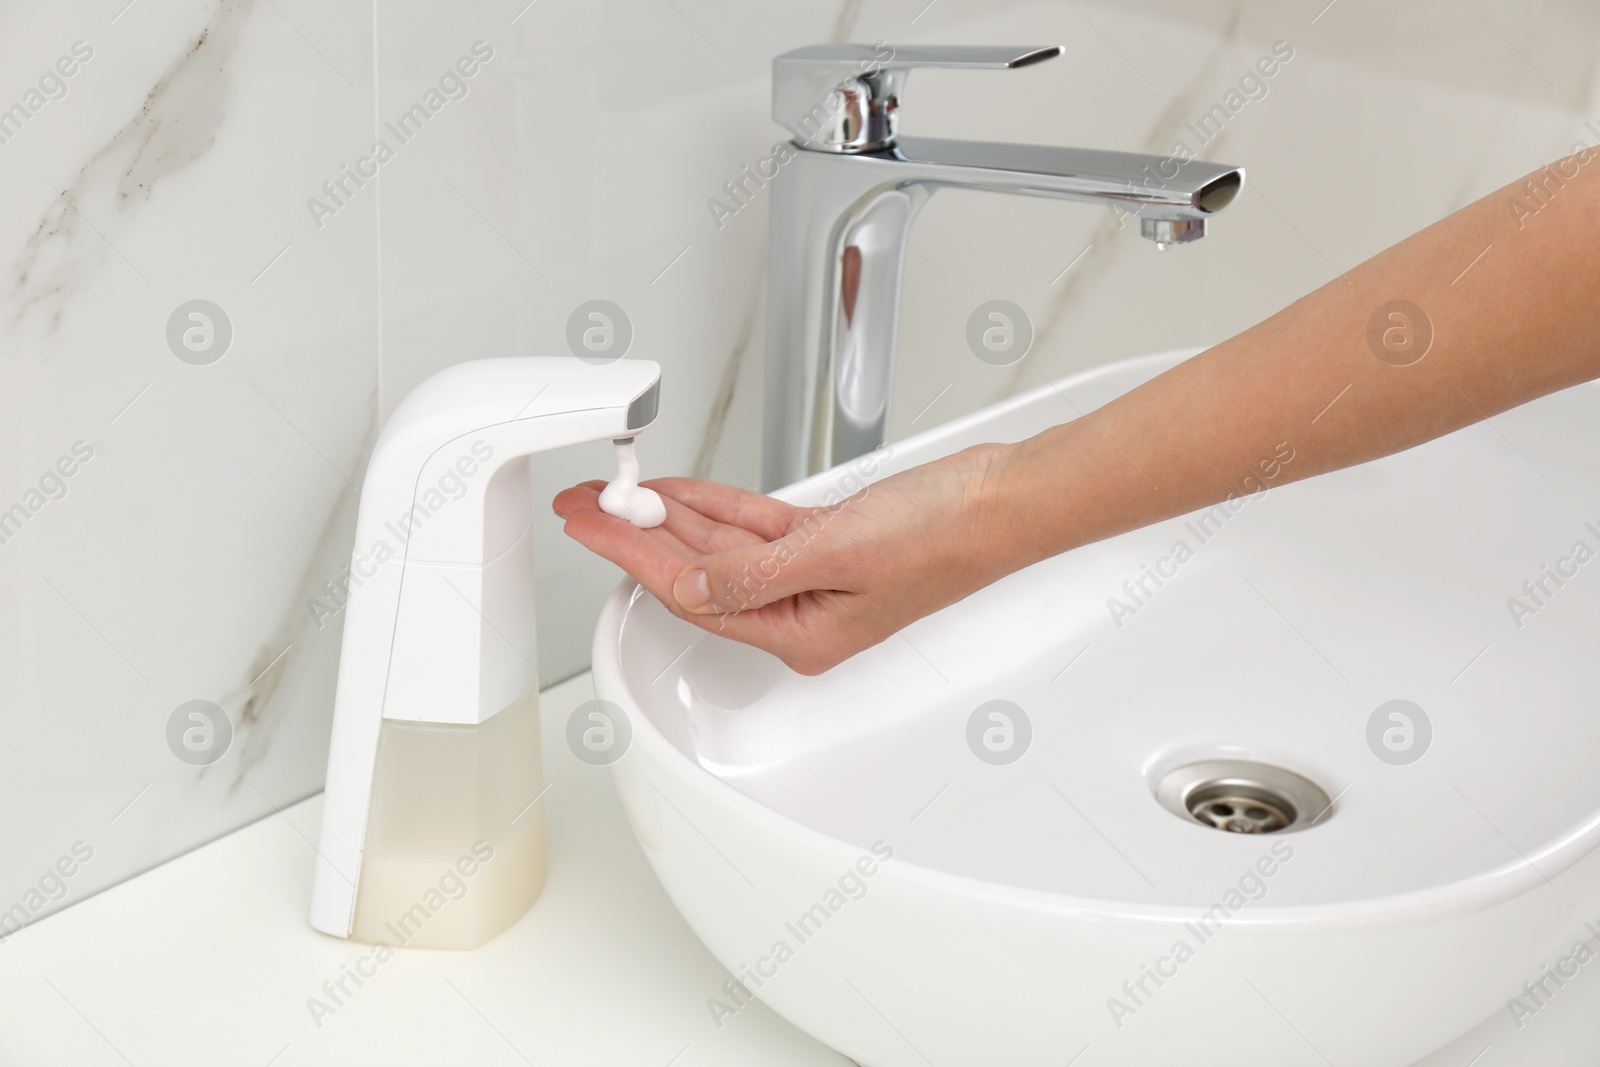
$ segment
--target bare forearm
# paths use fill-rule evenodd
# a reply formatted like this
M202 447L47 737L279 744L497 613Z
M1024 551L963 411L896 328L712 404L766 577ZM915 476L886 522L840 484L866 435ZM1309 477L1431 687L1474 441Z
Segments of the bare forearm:
M1569 385L1600 376L1600 244L1591 234L1600 210L1600 150L1586 163L1573 156L1532 175L1543 199L1533 197L1525 180L1492 194L1376 256L1248 331L1186 362L1097 411L1017 445L998 459L989 480L1000 534L1018 565L1225 499L1394 453ZM1369 341L1369 325L1381 307L1405 300L1423 312L1396 307L1400 320L1378 314L1377 333L1390 328L1389 344ZM1413 363L1418 347L1431 324L1427 353Z

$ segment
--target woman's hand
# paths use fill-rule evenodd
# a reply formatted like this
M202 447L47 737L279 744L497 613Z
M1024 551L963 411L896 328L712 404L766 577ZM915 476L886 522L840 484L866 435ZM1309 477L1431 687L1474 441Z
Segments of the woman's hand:
M887 477L832 507L799 507L723 484L672 477L643 483L661 494L668 511L664 525L642 530L599 510L598 495L605 483L594 480L564 491L553 502L570 536L628 572L673 613L708 630L765 649L802 674L818 674L886 638L917 619L958 600L1014 568L1000 542L993 491L1010 446L984 445Z

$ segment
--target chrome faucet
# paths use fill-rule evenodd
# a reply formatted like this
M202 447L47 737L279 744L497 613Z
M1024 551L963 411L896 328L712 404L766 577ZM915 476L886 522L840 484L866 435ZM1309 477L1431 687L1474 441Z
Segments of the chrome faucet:
M763 488L769 491L866 453L885 443L907 235L920 208L938 187L953 186L1110 205L1140 218L1141 234L1163 247L1204 237L1207 217L1228 206L1244 182L1242 168L1191 159L1109 151L899 136L897 129L901 95L912 68L1015 69L1057 57L1061 47L830 45L805 46L773 60L773 116L793 134L792 151L772 180L767 313Z

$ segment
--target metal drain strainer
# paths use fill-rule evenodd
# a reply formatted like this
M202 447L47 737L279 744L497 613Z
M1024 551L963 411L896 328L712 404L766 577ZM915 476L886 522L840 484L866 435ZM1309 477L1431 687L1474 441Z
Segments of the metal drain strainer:
M1223 832L1251 834L1290 832L1306 828L1326 817L1332 803L1324 790L1299 774L1272 765L1242 760L1209 760L1184 765L1167 773L1158 783L1156 797L1170 812Z

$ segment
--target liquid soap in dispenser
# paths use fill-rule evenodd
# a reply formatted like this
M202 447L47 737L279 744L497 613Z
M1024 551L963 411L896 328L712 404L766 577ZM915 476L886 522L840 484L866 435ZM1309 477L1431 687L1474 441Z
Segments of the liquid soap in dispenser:
M473 948L497 935L524 914L543 888L545 865L538 713L529 455L588 441L631 439L655 420L659 403L659 366L629 359L599 366L572 357L486 359L459 364L425 381L394 410L375 446L361 494L334 711L320 841L312 895L311 924L325 933L394 947Z

